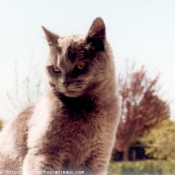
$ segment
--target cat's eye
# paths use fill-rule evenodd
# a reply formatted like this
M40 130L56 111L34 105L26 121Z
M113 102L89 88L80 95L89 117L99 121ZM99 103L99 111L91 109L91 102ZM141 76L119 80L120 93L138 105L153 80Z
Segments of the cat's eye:
M56 65L53 65L52 67L52 71L56 74L61 73L61 69Z
M83 61L79 61L76 66L78 69L84 69L86 65L87 64Z

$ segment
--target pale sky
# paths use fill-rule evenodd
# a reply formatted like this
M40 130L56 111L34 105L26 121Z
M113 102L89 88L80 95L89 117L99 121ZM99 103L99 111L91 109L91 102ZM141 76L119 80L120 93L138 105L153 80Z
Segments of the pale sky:
M54 32L59 34L86 33L94 19L99 16L103 18L106 24L107 36L113 50L117 72L124 70L126 59L132 62L134 60L138 66L145 65L150 73L150 78L155 76L156 73L160 75L160 82L162 89L163 98L168 100L170 103L172 118L175 119L175 38L175 0L86 0L27 0L0 0L0 92L1 96L0 103L0 117L6 119L12 118L12 114L7 111L8 106L5 107L5 97L7 92L12 93L14 90L15 75L14 74L15 62L17 62L18 76L18 81L20 82L32 71L30 66L31 60L34 65L39 64L38 72L42 72L44 62L48 55L48 49L41 26L42 25Z

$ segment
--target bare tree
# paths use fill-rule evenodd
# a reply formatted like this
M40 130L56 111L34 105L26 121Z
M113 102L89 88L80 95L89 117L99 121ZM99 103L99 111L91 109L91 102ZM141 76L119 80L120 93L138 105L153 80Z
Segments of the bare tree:
M12 91L6 93L6 98L8 103L6 105L7 110L11 111L12 113L17 110L19 111L20 110L25 107L29 104L33 102L40 97L44 90L45 86L45 84L39 71L38 70L39 65L37 64L33 65L31 60L31 62L29 66L26 66L26 72L28 72L28 74L23 79L19 78L19 69L16 62L14 69L15 81L15 85Z

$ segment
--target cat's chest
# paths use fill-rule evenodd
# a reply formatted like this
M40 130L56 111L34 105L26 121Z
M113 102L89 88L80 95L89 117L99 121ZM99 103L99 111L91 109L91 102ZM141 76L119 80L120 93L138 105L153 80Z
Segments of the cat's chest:
M48 137L48 142L50 145L50 150L56 150L56 154L65 156L65 160L69 160L70 161L70 165L72 164L76 164L78 165L83 162L88 158L90 154L93 150L95 144L97 147L97 143L101 140L100 139L102 132L102 130L100 125L95 123L92 118L94 117L94 113L92 112L85 116L90 118L81 119L78 117L74 119L70 119L69 116L65 116L61 119L59 120L59 124L57 124L57 127L53 125L53 129L51 132ZM77 157L81 158L80 159L77 163L76 161L77 161Z
M97 128L99 128L98 124L96 122L95 113L93 112L88 113L82 110L79 110L79 108L76 112L74 109L73 113L61 113L58 120L54 120L50 125L50 130L51 136L54 132L55 133L54 137L56 137L53 139L61 141L62 140L64 141L76 139L75 140L83 141L83 139L90 139L94 137L97 133L96 133Z
M102 127L99 121L98 116L99 114L96 113L95 110L87 112L82 109L78 108L76 110L70 111L59 112L57 113L58 117L49 124L48 132L47 130L45 138L46 137L51 140L49 142L60 149L74 149L75 152L76 150L77 149L81 150L79 149L85 148L85 146L90 144L96 140L102 131Z
M74 142L81 143L83 146L84 142L93 142L93 140L99 137L105 129L105 126L107 114L105 109L101 108L99 104L93 99L88 96L84 96L79 98L73 99L75 98L70 98L62 97L62 105L59 106L54 113L51 113L51 115L54 115L49 125L50 127L49 134L55 141L56 139L59 146L59 143L69 144L68 143L74 144Z

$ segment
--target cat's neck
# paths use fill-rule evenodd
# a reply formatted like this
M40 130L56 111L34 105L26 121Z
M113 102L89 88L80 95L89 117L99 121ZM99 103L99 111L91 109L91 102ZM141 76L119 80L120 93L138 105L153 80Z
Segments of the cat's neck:
M80 111L84 110L83 111L88 113L92 111L93 111L93 110L95 106L95 98L89 95L85 95L87 94L77 97L67 97L64 95L60 93L59 92L58 97L62 103L63 103L65 107L71 110L75 110L75 109Z

